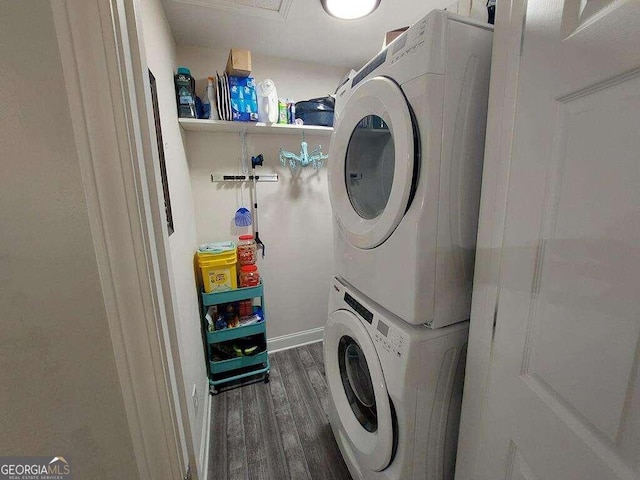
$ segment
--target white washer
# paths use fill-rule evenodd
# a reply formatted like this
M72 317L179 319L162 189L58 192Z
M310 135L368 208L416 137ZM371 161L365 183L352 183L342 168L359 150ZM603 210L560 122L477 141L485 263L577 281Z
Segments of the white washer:
M344 459L354 480L412 480L451 480L454 474L468 330L468 322L434 330L423 325L412 326L361 296L354 289L335 278L331 285L329 318L324 332L324 352L325 372L330 394L329 417L333 432Z
M329 187L334 220L334 271L363 293L411 324L426 323L434 329L469 318L484 144L493 27L442 11L433 11L397 39L344 84L337 92L334 132L331 140L329 170Z

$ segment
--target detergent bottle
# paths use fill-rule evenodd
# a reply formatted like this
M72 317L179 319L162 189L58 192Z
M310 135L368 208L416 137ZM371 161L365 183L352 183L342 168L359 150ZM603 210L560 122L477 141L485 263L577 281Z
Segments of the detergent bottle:
M266 123L274 123L278 122L278 98L276 88L272 79L266 79L259 83L257 87L258 111L258 121Z
M192 77L188 68L184 67L178 67L177 73L174 77L176 96L178 107L178 118L197 118L196 107L195 82L194 78Z

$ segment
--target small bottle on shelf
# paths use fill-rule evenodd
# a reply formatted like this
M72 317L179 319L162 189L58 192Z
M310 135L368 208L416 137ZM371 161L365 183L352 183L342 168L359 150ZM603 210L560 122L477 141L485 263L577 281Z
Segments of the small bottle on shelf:
M246 317L250 317L253 313L253 303L251 299L246 299L248 300L242 300L238 302L239 304L239 315L241 319L241 320Z

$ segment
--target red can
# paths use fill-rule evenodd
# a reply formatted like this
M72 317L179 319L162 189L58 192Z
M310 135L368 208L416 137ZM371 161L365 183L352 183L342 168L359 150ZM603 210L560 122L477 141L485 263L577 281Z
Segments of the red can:
M240 317L247 317L252 315L253 313L253 305L252 300L248 299L250 300L245 300L239 301L239 313Z

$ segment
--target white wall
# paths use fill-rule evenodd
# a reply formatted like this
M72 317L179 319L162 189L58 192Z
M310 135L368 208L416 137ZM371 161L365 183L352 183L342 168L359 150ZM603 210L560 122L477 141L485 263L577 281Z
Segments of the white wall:
M248 135L248 155L264 153L265 167L258 167L260 173L279 173L279 183L258 182L260 237L267 246L267 256L259 261L259 269L265 283L269 339L325 326L327 316L329 280L332 274L332 234L331 213L326 176L326 168L318 171L308 168L293 175L289 169L280 165L278 157L279 147L299 153L301 139L300 135L284 136ZM232 239L237 233L233 223L234 212L241 206L250 207L249 187L234 183L211 183L210 173L238 173L241 150L239 135L198 132L189 132L187 136L187 156L189 160L199 242ZM253 55L253 74L257 81L272 78L281 97L292 97L299 100L322 96L333 91L346 72L343 68L330 67ZM180 65L189 67L202 90L206 76L224 71L228 51L191 47L178 47L178 61ZM322 143L324 153L329 153L329 138L308 135L306 139L311 149ZM241 203L241 191L245 199Z
M176 64L176 47L160 0L140 0L143 33L148 65L156 79L159 106L169 188L175 232L169 237L170 253L170 269L173 273L172 283L177 325L178 345L187 400L187 407L195 455L199 456L203 442L203 433L206 429L208 384L201 332L200 314L193 265L193 257L197 247L196 226L190 176L180 129L177 120L173 80ZM196 409L192 400L193 385L196 385L198 408ZM198 458L197 468L202 479L202 458Z
M138 473L110 336L72 126L50 2L0 2L0 38L2 66L0 70L0 143L2 147L0 185L0 310L1 323L0 374L0 452L4 455L63 455L69 458L74 478L135 479Z

